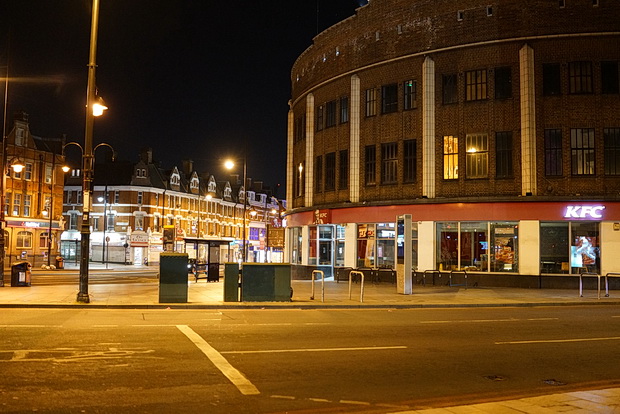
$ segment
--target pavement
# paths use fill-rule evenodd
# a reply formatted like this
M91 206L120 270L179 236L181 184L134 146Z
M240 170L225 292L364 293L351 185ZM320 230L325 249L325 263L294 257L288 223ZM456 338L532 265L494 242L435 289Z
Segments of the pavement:
M5 271L5 286L0 288L0 308L25 308L29 307L50 308L177 309L364 309L400 308L404 309L427 308L555 306L620 306L620 292L611 290L608 298L603 290L599 299L597 290L584 290L582 298L577 289L535 289L513 288L428 286L414 285L412 295L397 294L395 285L384 283L378 284L366 283L362 291L360 283L352 283L350 291L348 282L325 281L324 285L319 281L315 282L313 294L311 281L292 281L293 295L290 302L223 302L223 281L210 283L205 280L194 281L193 277L188 277L188 303L159 303L159 280L155 277L136 279L136 275L157 272L159 267L147 266L128 266L92 264L89 274L93 276L89 288L90 303L78 303L76 299L79 288L79 276L75 265L56 271L33 269L32 276L34 284L30 286L10 287L10 271ZM461 406L405 411L400 414L499 413L620 413L620 388L608 388L555 394ZM98 281L98 275L127 275L127 283ZM53 284L54 274L64 279L62 284ZM36 279L46 277L48 284L36 285ZM75 285L65 282L75 275Z

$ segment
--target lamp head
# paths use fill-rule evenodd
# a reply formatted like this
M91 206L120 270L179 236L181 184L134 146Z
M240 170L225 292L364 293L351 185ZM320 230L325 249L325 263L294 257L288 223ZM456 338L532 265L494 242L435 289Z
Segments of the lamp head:
M21 173L25 167L25 166L21 161L17 160L15 162L11 164L11 167L15 173Z
M105 104L104 100L101 97L97 96L95 101L92 106L93 117L94 116L101 116L105 110L109 109L108 108Z
M232 160L226 160L224 163L225 168L229 170L232 170L234 168L235 164Z

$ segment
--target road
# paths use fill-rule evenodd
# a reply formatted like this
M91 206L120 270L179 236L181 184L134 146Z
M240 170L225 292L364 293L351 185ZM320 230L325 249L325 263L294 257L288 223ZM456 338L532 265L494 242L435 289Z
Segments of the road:
M0 399L2 412L131 413L207 412L212 413L327 413L344 412L385 413L425 407L436 407L575 390L616 386L620 383L620 309L612 306L574 307L430 309L402 310L165 310L1 309L0 330Z

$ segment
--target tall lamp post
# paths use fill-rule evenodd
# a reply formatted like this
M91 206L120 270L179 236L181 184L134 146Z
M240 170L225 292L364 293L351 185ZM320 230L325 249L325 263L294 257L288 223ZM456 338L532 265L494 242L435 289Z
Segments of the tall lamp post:
M51 265L51 258L52 236L53 217L54 189L55 182L56 154L52 152L52 165L50 187L50 195L49 204L47 205L47 209L43 211L43 215L47 214L49 219L48 232L48 239L47 262L48 269ZM69 166L63 165L61 170L65 173L69 171Z
M77 297L77 302L90 303L88 291L90 232L89 220L92 200L91 199L91 189L93 178L93 136L94 116L102 114L102 110L107 108L101 106L97 107L96 84L95 80L98 22L99 12L99 0L93 0L92 5L92 15L87 90L87 101L84 144L83 151L83 210L82 221L80 229L81 237L81 251L79 275L79 290Z
M244 191L243 212L243 226L242 235L243 239L242 244L242 263L246 262L246 224L247 216L246 212L247 202L247 191L246 187L247 183L247 166L246 157L244 154L243 161L243 187ZM229 170L235 167L235 163L231 160L226 160L224 166Z

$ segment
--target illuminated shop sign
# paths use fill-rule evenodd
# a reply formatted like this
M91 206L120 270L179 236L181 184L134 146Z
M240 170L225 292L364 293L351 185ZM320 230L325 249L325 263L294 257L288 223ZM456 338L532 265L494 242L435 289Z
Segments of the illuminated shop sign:
M564 214L564 218L592 219L601 219L603 215L603 211L605 208L605 206L583 206L577 205L575 206L567 206Z

